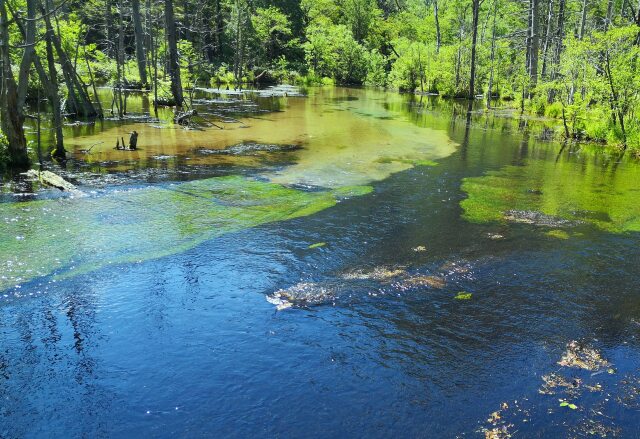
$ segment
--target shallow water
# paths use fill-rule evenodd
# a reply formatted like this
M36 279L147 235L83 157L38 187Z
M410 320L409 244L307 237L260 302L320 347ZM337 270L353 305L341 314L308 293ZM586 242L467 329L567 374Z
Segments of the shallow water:
M69 127L67 144L76 157L63 172L79 185L85 196L63 197L49 190L18 197L5 188L0 209L0 333L0 437L202 437L390 437L483 437L486 431L527 437L636 436L640 434L640 304L638 270L640 263L640 169L636 163L592 151L538 140L544 126L474 113L468 124L463 105L358 89L310 89L308 97L200 96L200 114L226 111L224 129L187 130L108 120L92 127ZM597 353L608 363L591 370L559 364L573 339ZM140 133L140 152L112 151L112 139L134 129ZM252 143L296 148L231 148L238 153L217 154L210 151ZM143 114L144 105L131 97L130 112ZM203 114L201 124L221 121ZM88 155L80 150L102 140Z

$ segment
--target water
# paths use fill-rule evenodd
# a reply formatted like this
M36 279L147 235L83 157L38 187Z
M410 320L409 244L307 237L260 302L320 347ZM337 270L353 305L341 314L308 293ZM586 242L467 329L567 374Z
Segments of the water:
M48 191L17 197L6 187L0 207L0 283L0 437L392 437L482 437L486 432L531 437L640 436L640 299L638 295L640 168L623 158L540 140L542 124L474 114L468 126L463 105L355 89L311 90L309 97L246 97L226 114L239 121L197 132L107 120L101 126L68 128L76 160L60 171L73 178L86 195L69 199ZM605 359L591 370L558 365L573 339ZM250 143L303 147L235 155L203 152ZM141 152L113 151L108 140L133 129L139 131ZM291 306L280 311L268 299L280 290ZM106 143L88 154L79 151L100 140ZM462 291L472 296L467 301L454 298ZM201 112L213 112L211 104L202 103Z

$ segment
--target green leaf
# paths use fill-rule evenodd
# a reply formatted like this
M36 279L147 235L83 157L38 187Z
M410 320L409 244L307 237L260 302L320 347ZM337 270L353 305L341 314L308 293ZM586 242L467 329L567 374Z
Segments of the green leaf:
M472 293L464 292L466 291L460 291L455 297L456 300L470 300L472 297Z
M308 249L313 249L323 247L327 245L326 242L320 242L313 244L308 247Z

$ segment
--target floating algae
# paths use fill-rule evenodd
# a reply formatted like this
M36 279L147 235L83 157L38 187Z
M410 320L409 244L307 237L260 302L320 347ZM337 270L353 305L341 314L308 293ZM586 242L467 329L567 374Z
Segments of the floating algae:
M189 249L206 240L228 233L271 222L291 219L312 214L333 206L349 193L367 193L370 188L343 188L339 191L308 192L284 187L280 185L237 176L201 180L164 187L151 187L111 193L105 196L0 204L0 239L3 244L0 250L0 291L23 282L54 273L65 276L93 270L112 263L132 262L165 256Z
M570 367L583 369L591 371L595 371L601 368L609 366L609 362L605 360L597 350L587 345L585 345L576 341L572 341L567 344L567 348L558 364L565 367Z
M462 188L469 196L460 203L466 220L479 223L496 222L518 222L555 228L572 226L582 223L590 224L602 230L617 233L640 230L640 205L637 201L640 188L640 169L631 163L626 167L624 163L608 171L599 161L583 157L583 162L571 160L555 162L550 160L530 159L526 166L506 166L500 170L487 172L484 176L464 179Z

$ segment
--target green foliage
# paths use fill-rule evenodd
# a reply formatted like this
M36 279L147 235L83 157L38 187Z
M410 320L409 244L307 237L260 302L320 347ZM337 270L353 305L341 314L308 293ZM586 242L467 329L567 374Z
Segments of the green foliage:
M305 53L305 58L311 70L316 76L334 78L338 83L362 84L367 77L368 65L368 58L366 50L353 37L350 30L345 25L332 25L330 26L312 26L307 31L307 42L303 45Z

